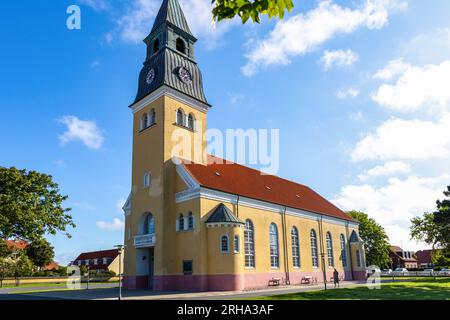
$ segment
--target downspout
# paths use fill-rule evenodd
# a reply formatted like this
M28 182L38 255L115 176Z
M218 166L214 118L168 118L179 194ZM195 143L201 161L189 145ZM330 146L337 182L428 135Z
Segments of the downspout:
M323 240L323 229L322 231L323 226L322 222L323 218L322 214L320 217L319 224L319 228L320 248L320 252L323 275L324 285L325 290L327 290L327 283L325 261L324 247Z
M282 223L283 239L283 243L284 261L284 265L286 280L286 285L290 285L289 265L288 258L287 240L286 223L286 212L287 208L285 206L283 211L282 218Z
M352 258L351 246L350 245L349 231L348 227L349 223L347 221L346 225L347 243L348 250L349 254L348 253L349 258L350 268L352 280L354 280L354 274Z

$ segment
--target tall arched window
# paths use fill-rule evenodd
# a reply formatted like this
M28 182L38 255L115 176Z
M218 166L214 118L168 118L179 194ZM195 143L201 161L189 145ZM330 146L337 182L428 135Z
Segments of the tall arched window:
M180 109L178 109L177 112L176 117L176 121L177 125L184 126L184 112Z
M318 257L317 240L316 233L314 229L311 229L310 236L311 247L312 265L314 267L318 267Z
M253 224L250 220L246 220L245 224L244 235L245 257L245 267L250 268L254 268L255 266L255 256L254 229Z
M146 113L144 113L141 118L141 120L140 129L142 130L146 128L147 128L148 124L148 114Z
M189 212L188 217L188 229L190 230L194 229L194 217L192 212Z
M358 250L356 250L356 257L357 263L357 267L361 267L361 258L360 251Z
M279 257L278 238L278 234L277 227L273 222L270 226L269 232L270 246L270 255L271 267L276 268L280 267L279 266Z
M332 237L330 232L327 232L326 237L327 252L328 260L328 265L329 267L333 267L334 265L334 255L333 250Z
M293 227L291 231L292 252L293 263L293 267L300 267L300 261L299 242L299 238L298 231L296 227Z
M188 121L187 125L189 129L194 130L194 122L195 120L193 115L191 114L190 113L188 117Z
M186 48L185 43L181 38L177 38L176 43L176 50L184 54L186 53Z
M221 252L224 253L228 253L229 251L229 239L227 235L223 235L221 238Z
M156 53L159 49L160 41L158 37L155 41L154 39L153 46L153 53Z
M155 223L154 218L152 214L147 214L147 215L145 218L143 228L143 234L154 234L155 232Z
M347 268L346 246L345 248L345 238L343 234L341 234L340 237L341 256L342 262L342 266Z
M179 231L181 231L185 230L184 222L184 218L183 214L180 214L179 219L178 217L178 221Z

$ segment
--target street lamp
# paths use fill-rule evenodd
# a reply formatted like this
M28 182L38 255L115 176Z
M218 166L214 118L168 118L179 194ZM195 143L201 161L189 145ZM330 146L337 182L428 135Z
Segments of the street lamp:
M327 290L327 282L325 262L325 254L323 253L321 253L322 267L323 275L324 289Z
M118 300L121 300L122 298L122 273L121 269L122 257L122 253L125 247L124 245L117 245L113 247L115 247L118 249L119 253L119 295Z

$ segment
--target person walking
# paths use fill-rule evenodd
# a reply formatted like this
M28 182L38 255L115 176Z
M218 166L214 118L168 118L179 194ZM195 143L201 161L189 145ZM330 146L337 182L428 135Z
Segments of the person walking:
M338 289L339 287L339 273L335 267L333 274L334 284L335 289L337 285Z

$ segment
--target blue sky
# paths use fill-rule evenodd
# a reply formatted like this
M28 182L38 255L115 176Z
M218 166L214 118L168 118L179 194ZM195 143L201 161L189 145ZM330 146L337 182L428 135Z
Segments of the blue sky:
M221 23L214 28L210 23L209 0L180 0L192 30L199 39L196 46L196 58L203 73L205 92L208 100L213 106L208 115L208 127L223 130L230 128L280 129L280 176L308 185L344 209L364 210L384 225L393 243L412 250L424 246L408 240L409 219L434 208L435 201L450 181L450 85L450 2L446 0L423 1L419 0L295 1L296 7L282 22L264 20L261 25L250 24L243 26L237 21ZM42 2L19 0L3 5L4 16L0 21L2 48L0 52L1 70L0 165L31 169L52 174L64 193L70 196L68 203L77 226L70 240L61 235L50 238L56 250L58 262L68 262L81 251L107 249L123 240L121 226L123 216L119 208L130 190L132 126L132 115L128 107L137 92L137 78L145 56L145 47L141 40L149 33L161 0L81 0ZM81 7L81 30L68 30L66 8L74 3Z

